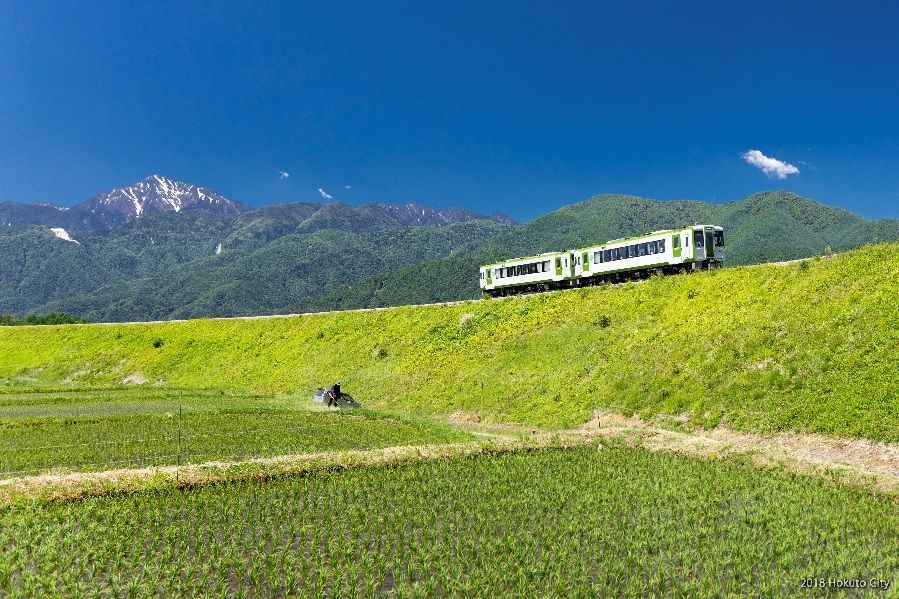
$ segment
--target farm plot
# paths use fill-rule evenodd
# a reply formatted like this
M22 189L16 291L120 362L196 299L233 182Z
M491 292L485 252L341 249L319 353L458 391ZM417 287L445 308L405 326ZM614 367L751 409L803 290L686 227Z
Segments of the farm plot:
M448 427L419 420L388 418L380 414L366 411L352 413L315 411L309 400L246 395L188 394L182 403L178 393L149 390L143 394L134 392L103 392L0 394L0 479L49 471L94 471L118 468L204 462L214 460L238 460L255 457L349 449L370 449L401 445L461 441L469 436Z
M120 596L175 595L262 596L467 596L482 593L519 596L807 596L802 579L825 577L899 582L899 515L894 504L868 494L816 481L749 469L735 462L710 462L631 449L589 448L549 450L422 463L392 468L365 468L297 477L45 505L11 507L0 513L0 593Z

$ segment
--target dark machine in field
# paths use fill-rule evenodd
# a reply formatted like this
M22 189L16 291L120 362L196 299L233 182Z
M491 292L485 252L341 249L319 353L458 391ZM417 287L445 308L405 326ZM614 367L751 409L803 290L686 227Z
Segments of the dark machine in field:
M327 388L320 388L316 389L313 395L313 401L324 404L329 407L334 407L340 409L347 409L360 408L361 406L352 396L344 392L340 388L340 383L338 382L334 385Z

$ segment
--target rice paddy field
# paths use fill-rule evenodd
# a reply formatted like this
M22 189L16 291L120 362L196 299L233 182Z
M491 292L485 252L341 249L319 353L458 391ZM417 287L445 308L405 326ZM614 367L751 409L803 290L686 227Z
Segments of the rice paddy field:
M12 596L110 596L350 597L573 596L631 597L794 596L846 593L846 589L808 589L802 581L812 578L856 579L894 585L899 583L899 515L892 504L860 491L827 485L821 481L747 469L738 463L705 461L638 450L599 446L562 450L547 450L415 464L392 468L366 468L257 482L246 482L34 506L19 506L0 512L0 592Z
M247 394L169 391L143 388L111 390L63 390L0 393L0 478L47 473L101 471L122 468L200 463L218 460L240 461L252 458L331 451L454 442L469 439L470 435L433 422L362 410L350 412L326 411L306 397L274 397Z

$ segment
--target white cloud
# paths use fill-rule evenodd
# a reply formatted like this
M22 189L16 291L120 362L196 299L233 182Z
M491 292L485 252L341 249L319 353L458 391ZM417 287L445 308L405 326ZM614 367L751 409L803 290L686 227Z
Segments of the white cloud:
M279 171L279 179L283 180L284 179L289 178L290 174L284 171Z
M333 200L334 198L324 190L321 188L317 189L321 195L323 199L328 200Z
M785 179L788 175L797 174L800 172L796 166L772 157L765 156L760 150L749 150L740 156L748 163L760 169L765 175L779 179Z
M350 185L346 185L345 188L345 190L351 190L352 188L352 186Z

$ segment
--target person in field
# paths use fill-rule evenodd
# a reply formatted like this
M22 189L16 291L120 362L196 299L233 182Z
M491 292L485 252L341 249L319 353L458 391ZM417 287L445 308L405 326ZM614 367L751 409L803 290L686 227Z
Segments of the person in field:
M340 381L337 381L332 387L329 391L328 396L328 406L331 407L332 405L339 407L338 400L341 399L342 395L340 388Z

